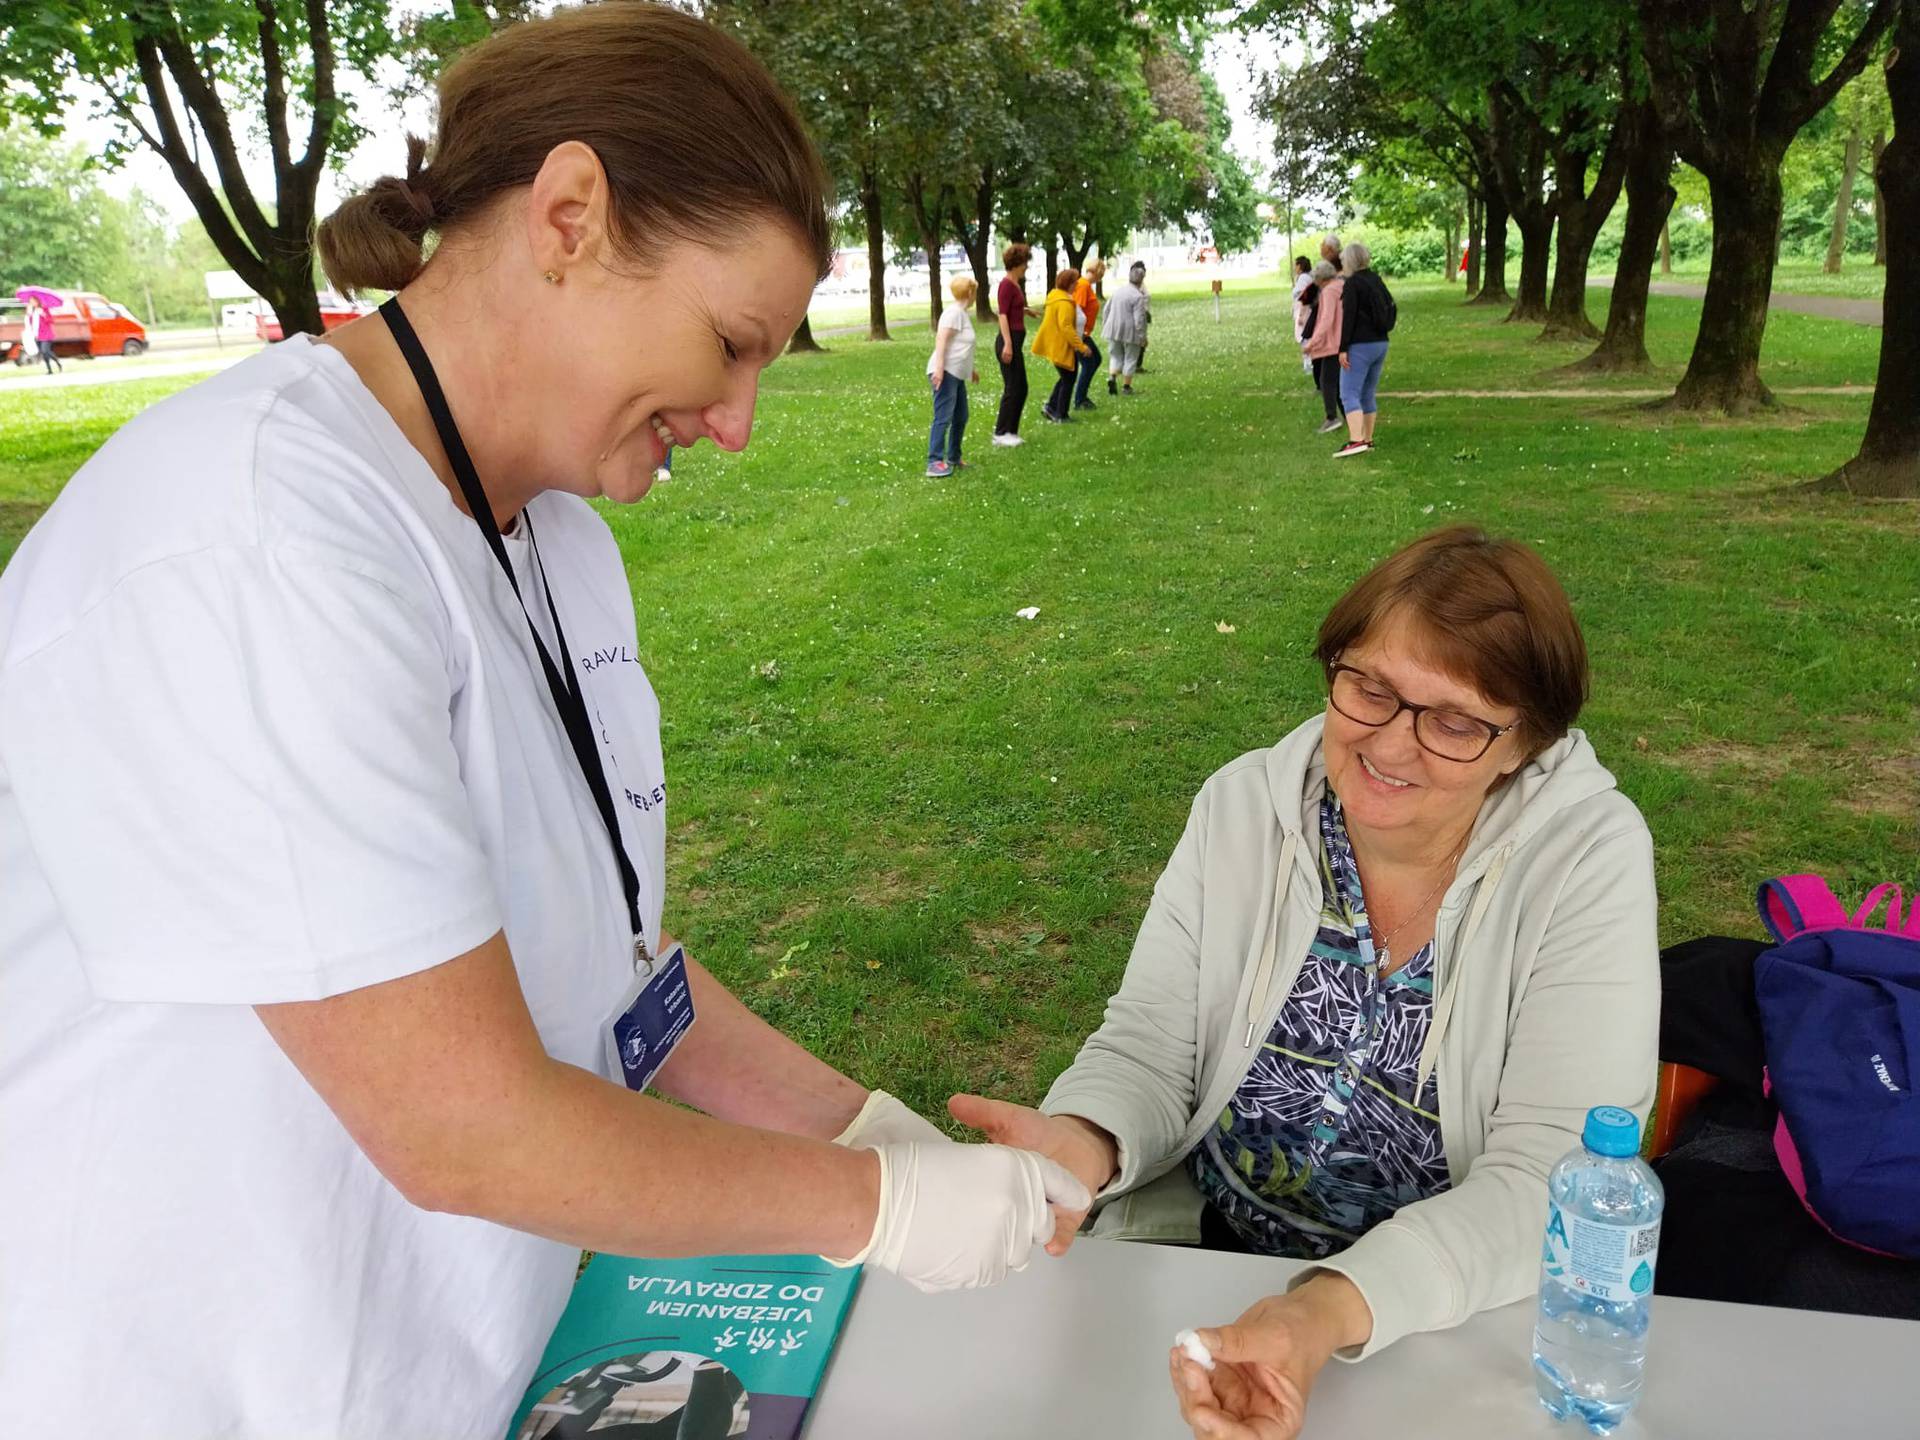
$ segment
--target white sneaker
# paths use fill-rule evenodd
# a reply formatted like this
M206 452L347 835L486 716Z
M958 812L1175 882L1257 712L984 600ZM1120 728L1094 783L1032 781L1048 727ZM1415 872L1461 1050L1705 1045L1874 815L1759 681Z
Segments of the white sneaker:
M995 434L992 438L992 445L1003 447L1016 447L1024 443L1022 437L1016 434L1006 433L1008 434Z

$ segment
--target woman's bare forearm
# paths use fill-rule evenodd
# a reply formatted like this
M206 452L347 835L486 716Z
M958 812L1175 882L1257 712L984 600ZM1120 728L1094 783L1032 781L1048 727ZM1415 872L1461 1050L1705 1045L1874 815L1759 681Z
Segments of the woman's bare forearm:
M467 1193L443 1207L589 1249L662 1257L719 1253L808 1253L851 1257L866 1245L879 1204L879 1167L874 1155L800 1137L735 1125L639 1095L577 1068L554 1062L543 1079L498 1129Z
M422 1208L470 1215L583 1247L657 1256L716 1252L855 1254L868 1240L880 1200L877 1158L803 1136L751 1128L677 1108L550 1056L529 1014L504 937L498 934L474 950L424 971L320 1000L255 1007L264 1027L375 1167L408 1199ZM708 1004L681 1047L708 1025L707 1044L740 1037L737 1024L712 977L690 966L689 977ZM765 1074L801 1074L803 1067L774 1065Z

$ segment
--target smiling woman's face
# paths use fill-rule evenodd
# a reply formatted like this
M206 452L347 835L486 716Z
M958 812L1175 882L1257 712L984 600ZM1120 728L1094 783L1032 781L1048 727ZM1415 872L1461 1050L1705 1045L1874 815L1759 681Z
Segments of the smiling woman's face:
M547 379L559 392L550 440L543 450L557 488L627 503L645 495L670 443L684 448L705 437L729 452L745 448L751 432L760 374L780 353L805 314L816 277L810 256L788 227L770 218L749 227L725 247L684 243L669 248L639 277L608 270L569 279L568 301L552 322L566 327L567 374Z
M1462 763L1431 753L1415 739L1412 713L1403 711L1383 726L1373 727L1349 718L1328 703L1322 744L1329 784L1342 803L1349 825L1380 833L1393 832L1412 844L1450 845L1466 835L1491 787L1526 760L1520 729L1507 730L1478 760ZM1424 658L1419 633L1402 613L1395 610L1338 658L1410 703L1455 710L1504 728L1522 718L1519 709L1492 701L1473 684L1436 667Z

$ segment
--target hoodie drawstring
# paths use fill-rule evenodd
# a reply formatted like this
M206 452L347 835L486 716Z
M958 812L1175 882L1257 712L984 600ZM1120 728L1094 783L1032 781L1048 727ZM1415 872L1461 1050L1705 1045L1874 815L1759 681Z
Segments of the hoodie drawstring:
M1249 1049L1264 1006L1265 996L1274 970L1281 917L1289 889L1293 862L1299 843L1299 833L1289 829L1285 834L1277 873L1268 929L1248 999L1246 1035L1242 1047Z
M1437 1064L1440 1044L1455 1002L1464 964L1456 963L1447 979L1445 987L1434 1006L1426 1040L1422 1049L1416 1075L1415 1096L1420 1094ZM1454 947L1456 959L1468 948L1490 902L1514 847L1510 842L1497 853L1479 884L1465 924Z

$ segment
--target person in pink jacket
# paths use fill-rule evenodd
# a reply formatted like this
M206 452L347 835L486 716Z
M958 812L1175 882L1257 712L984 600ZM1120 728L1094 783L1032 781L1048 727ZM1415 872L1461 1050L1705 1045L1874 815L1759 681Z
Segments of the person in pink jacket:
M1303 350L1313 366L1314 376L1323 400L1325 419L1318 432L1327 433L1340 429L1342 424L1339 396L1340 367L1338 357L1343 315L1342 306L1343 278L1328 261L1323 260L1313 267L1312 276L1320 291L1312 331L1302 342Z

